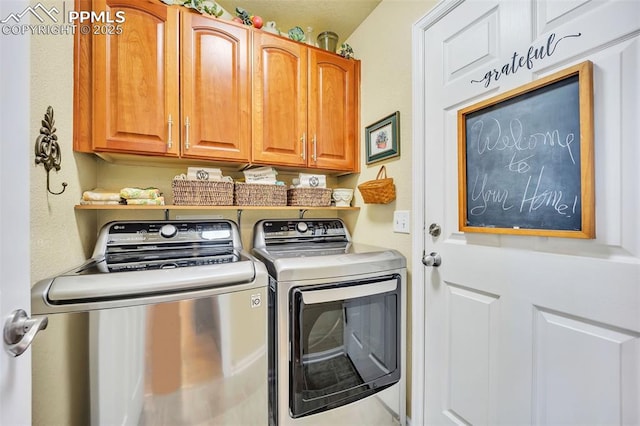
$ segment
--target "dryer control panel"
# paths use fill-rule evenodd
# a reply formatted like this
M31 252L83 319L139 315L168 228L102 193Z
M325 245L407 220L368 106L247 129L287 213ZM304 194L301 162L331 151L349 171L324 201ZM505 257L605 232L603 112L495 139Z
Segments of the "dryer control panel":
M339 219L277 219L273 220L263 220L257 223L254 232L254 248L265 247L276 245L293 245L312 242L319 248L325 243L331 243L342 242L347 243L351 241L350 235L343 221Z

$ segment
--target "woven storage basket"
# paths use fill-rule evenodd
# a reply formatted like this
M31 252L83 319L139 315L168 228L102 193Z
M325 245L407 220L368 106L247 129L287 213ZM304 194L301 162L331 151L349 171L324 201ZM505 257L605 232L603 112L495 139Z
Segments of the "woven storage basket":
M385 166L382 166L377 175L376 180L367 181L359 185L358 188L362 196L365 203L372 204L387 204L396 199L396 195L395 186L393 182L393 178L386 178L386 170Z
M253 184L238 182L236 182L234 192L234 204L241 206L287 206L287 188L283 185Z
M234 185L232 182L212 181L205 181L178 179L172 180L172 186L175 205L184 205L203 206L207 205L216 206L228 206L233 205L233 191Z
M292 188L287 190L287 205L292 206L299 206L322 207L330 206L331 203L332 189L328 188Z

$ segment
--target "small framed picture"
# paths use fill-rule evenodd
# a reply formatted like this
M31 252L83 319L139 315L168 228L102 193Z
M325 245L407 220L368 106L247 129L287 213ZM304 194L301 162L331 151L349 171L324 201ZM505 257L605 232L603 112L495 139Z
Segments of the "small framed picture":
M398 128L399 124L399 111L396 112L386 117L371 125L366 127L365 131L366 147L366 163L370 164L400 155L400 144Z

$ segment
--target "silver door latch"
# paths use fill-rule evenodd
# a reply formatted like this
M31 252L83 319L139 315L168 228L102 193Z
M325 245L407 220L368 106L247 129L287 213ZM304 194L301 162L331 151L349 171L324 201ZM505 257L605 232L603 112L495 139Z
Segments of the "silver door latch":
M429 266L437 267L441 265L442 261L441 257L438 253L434 252L432 252L428 255L423 255L422 262L425 266Z
M26 312L22 308L12 312L6 320L4 327L4 343L6 351L13 356L16 357L25 352L32 342L38 332L45 329L48 324L48 317L29 318Z

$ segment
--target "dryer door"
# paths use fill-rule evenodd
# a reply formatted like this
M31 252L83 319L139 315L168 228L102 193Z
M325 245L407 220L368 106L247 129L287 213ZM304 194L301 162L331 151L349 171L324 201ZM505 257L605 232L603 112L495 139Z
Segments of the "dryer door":
M360 399L384 389L400 380L400 311L400 276L394 275L371 280L341 282L317 286L293 288L291 295L291 314L292 361L290 365L290 408L292 417L296 418L338 407Z

